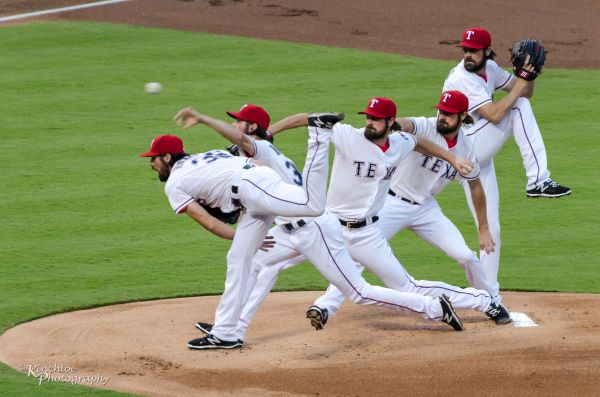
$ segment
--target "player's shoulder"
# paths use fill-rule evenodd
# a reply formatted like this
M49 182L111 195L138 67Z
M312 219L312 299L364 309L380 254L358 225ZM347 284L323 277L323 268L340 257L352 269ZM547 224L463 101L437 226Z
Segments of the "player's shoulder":
M389 139L391 144L395 143L399 144L403 144L407 143L414 144L416 143L416 139L413 134L404 132L396 132L389 135L388 138Z
M461 126L461 127L458 132L457 139L458 144L463 148L465 153L467 154L474 151L475 150L473 144L471 140L467 138L468 126L466 129L465 126Z
M436 125L437 121L437 117L425 117L411 117L409 118L412 122L414 126L414 135L428 136L433 134L437 132Z
M452 70L445 81L443 89L444 91L449 90L458 90L465 93L468 96L469 91L475 87L482 86L484 85L484 80L479 77L475 73L467 71L461 63Z
M489 70L494 71L502 70L502 69L494 60L490 59L489 58L486 62L486 73L488 69Z
M352 133L359 134L365 129L363 128L356 128L353 126L348 124L340 123L336 123L333 128L333 131L336 132Z
M275 154L277 153L274 151L271 143L265 140L256 140L252 139L252 142L254 146L255 150L254 158L260 159L266 157L270 157L270 155Z
M460 61L455 67L451 69L446 80L447 81L452 81L459 80L466 77L471 77L472 73L465 69L463 61Z
M181 187L183 178L182 177L182 173L180 172L171 172L171 173L168 179L165 184L164 191L165 189L165 194L168 196L173 192Z
M336 123L333 128L333 137L338 141L335 137L344 137L344 140L349 141L364 139L364 128L356 128L348 124Z

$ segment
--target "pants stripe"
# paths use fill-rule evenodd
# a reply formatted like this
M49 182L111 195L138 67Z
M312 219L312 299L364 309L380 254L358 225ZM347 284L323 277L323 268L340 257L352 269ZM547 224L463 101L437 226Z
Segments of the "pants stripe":
M319 233L331 259L340 273L341 273L344 278L356 293L358 295L364 300L368 300L379 303L397 307L402 309L421 314L427 314L411 309L411 308L395 304L395 303L386 302L378 300L362 295L350 281L341 269L335 260L327 243L324 235L317 221L313 221L319 230Z
M537 166L537 170L536 183L535 182L536 188L539 181L540 168L538 160L533 147L531 143L526 128L525 130L525 126L521 111L518 107L514 107L516 108L512 108L512 110L516 110L518 111L520 120L523 128L524 133L533 155Z

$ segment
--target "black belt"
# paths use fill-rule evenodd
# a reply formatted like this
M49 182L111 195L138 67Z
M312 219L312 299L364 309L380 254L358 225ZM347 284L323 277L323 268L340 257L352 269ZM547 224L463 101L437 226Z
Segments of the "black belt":
M234 206L241 207L241 202L239 198L238 191L239 191L238 186L234 185L231 186L232 194L232 203Z
M400 199L400 200L404 201L413 205L420 205L419 203L401 196L397 195L394 191L390 189L388 192L388 194L395 197Z
M239 190L237 185L233 185L231 186L232 194L232 203L233 205L238 207L242 207L238 192ZM242 168L245 170L255 167L255 164L251 163L246 163Z
M285 224L282 225L285 229L291 232L304 226L308 223L302 219L298 220L298 221Z
M377 222L379 218L378 216L373 216L373 217L365 219L358 221L347 221L339 219L339 222L344 226L348 228L361 228L370 224Z

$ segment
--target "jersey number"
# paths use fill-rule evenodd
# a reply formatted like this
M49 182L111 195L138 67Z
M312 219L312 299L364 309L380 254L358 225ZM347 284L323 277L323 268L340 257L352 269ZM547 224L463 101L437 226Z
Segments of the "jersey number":
M293 175L292 181L296 184L296 185L301 186L303 185L303 181L302 176L297 169L294 164L290 161L286 161L285 166L292 171ZM272 145L268 146L278 155L282 155L281 152Z
M203 159L204 161L205 159L207 164L217 160L220 158L228 158L233 156L231 154L220 151L215 151L205 152Z

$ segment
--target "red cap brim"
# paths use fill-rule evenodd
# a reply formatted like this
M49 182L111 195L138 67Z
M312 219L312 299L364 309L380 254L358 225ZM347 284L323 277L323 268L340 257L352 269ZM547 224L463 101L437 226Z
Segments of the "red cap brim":
M138 156L145 157L149 157L158 156L161 154L157 153L150 151L149 151L144 153L143 153Z
M245 121L247 120L242 120L241 116L239 112L233 112L227 111L226 113L231 117L237 120L240 120Z
M444 112L453 114L462 113L453 108L441 105L440 105L432 107L443 111L445 111Z
M464 47L478 50L482 49L487 48L479 45L474 45L471 43L464 42L461 42L455 46L458 47L462 48Z
M365 109L364 111L358 112L358 114L363 114L376 118L384 119L389 117L381 114L379 114L369 109Z

